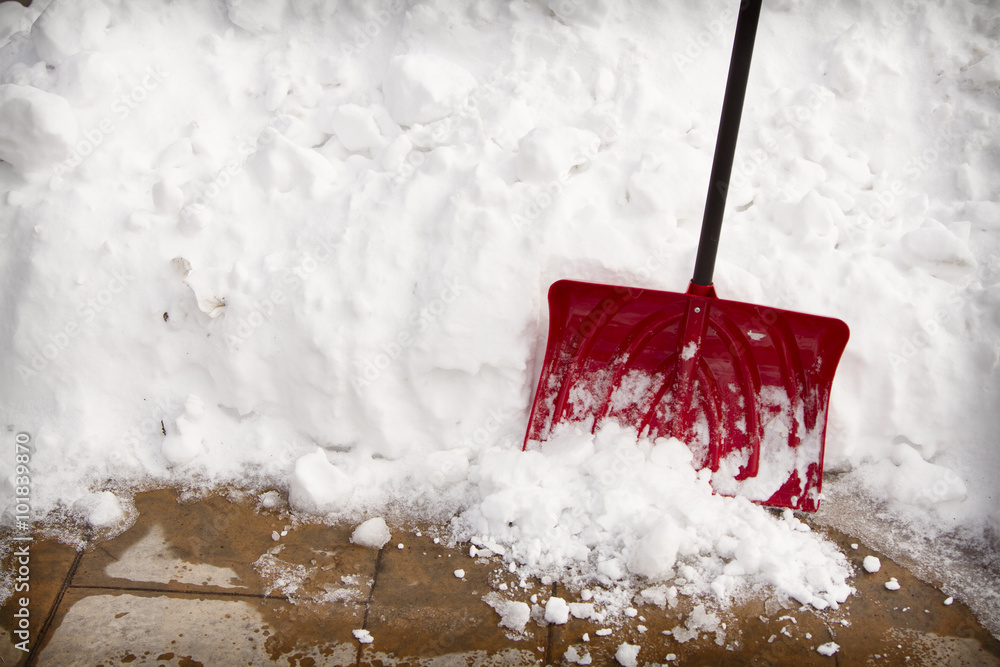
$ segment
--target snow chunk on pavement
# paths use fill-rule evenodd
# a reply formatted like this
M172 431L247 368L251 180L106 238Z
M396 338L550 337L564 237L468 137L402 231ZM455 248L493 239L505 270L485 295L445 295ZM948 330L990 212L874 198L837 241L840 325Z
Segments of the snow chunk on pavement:
M559 625L567 623L569 619L570 607L564 599L557 597L550 597L546 604L544 617L546 622Z
M70 105L63 97L29 86L14 84L2 84L0 88L0 158L21 171L36 170L50 166L69 157L78 133L77 121Z
M289 483L289 503L294 509L313 514L326 514L343 507L353 494L354 486L350 478L342 471L329 462L323 449L318 447L315 452L300 457L296 462Z
M531 616L531 610L528 604L523 602L506 600L495 593L490 593L482 599L502 617L499 626L507 628L519 633L524 632L525 627Z
M641 646L626 643L622 643L617 650L615 656L617 662L624 667L637 667L638 663L638 654Z
M377 517L368 520L359 525L353 532L350 539L352 543L372 549L380 549L388 543L391 538L391 534L383 517Z
M352 631L353 636L362 644L371 644L374 640L371 634L368 630L362 629L356 629Z
M880 559L874 556L866 556L863 561L863 566L866 571L870 573L875 573L879 571L881 566Z
M719 618L716 614L707 611L705 605L699 604L694 608L692 612L685 620L684 626L679 625L674 627L671 632L675 640L682 644L693 639L697 639L701 632L711 633L716 631L720 624Z
M817 653L826 656L832 656L839 650L840 646L834 642L828 642L816 648Z
M891 577L890 580L885 583L885 588L892 591L899 590L901 587L899 583L895 577Z
M569 663L581 665L590 665L592 662L592 658L589 652L585 650L581 653L575 646L571 645L564 654L564 659Z
M393 120L403 126L427 123L446 117L464 100L477 84L476 79L463 67L442 57L424 54L395 56L392 60L386 80L383 85L386 106Z

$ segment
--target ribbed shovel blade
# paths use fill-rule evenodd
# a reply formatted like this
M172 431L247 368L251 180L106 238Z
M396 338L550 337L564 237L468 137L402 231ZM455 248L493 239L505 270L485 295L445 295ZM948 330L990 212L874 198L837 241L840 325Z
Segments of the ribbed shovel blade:
M525 438L525 448L547 440L564 429L583 428L592 432L608 420L635 427L643 437L675 436L689 445L697 467L711 469L713 489L724 495L740 495L762 504L811 511L817 510L821 490L827 410L833 377L849 336L848 326L840 320L716 298L710 288L706 295L663 292L564 280L552 284L549 293L550 328L545 358Z

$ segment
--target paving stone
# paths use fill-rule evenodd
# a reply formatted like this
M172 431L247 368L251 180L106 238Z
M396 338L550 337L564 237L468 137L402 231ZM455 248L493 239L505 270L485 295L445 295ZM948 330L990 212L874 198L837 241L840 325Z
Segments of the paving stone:
M922 581L891 559L862 545L856 551L849 546L858 541L849 536L825 527L822 531L848 555L856 569L856 575L851 583L857 589L844 606L843 616L849 625L834 628L842 659L865 660L870 656L880 655L878 664L901 664L1000 665L1000 643L978 622L970 609L959 601L945 606L946 595L932 585ZM876 555L881 560L881 569L875 573L867 573L862 566L864 556ZM900 585L899 590L887 590L884 584L894 577Z
M494 590L490 582L505 572L498 558L480 559L469 557L468 552L434 544L431 536L410 534L401 539L398 534L382 551L374 591L365 626L375 640L363 648L361 665L464 665L533 665L544 658L547 642L547 630L530 621L521 637L499 626L500 617L482 598ZM405 545L403 549L396 548L399 541Z
M103 665L142 664L208 665L265 664L280 660L289 664L355 665L358 649L348 628L361 622L363 611L361 607L337 605L320 610L299 608L285 601L256 599L239 596L197 596L175 593L139 592L119 593L76 587L66 593L54 630L43 643L38 664L66 667Z
M377 555L370 551L349 543L349 528L298 523L279 511L256 511L254 507L215 495L194 501L179 501L176 491L162 490L137 496L138 521L128 531L87 551L74 578L74 585L105 588L197 592L211 590L339 602L366 600L369 595Z
M38 641L43 624L50 613L77 556L76 549L53 540L40 540L29 542L21 542L10 540L11 550L3 560L3 571L14 573L14 586L27 584L28 590L14 591L13 595L0 609L0 665L22 665L28 654L15 646L23 640L13 632L19 628L20 619L13 616L21 610L20 599L27 598L29 649ZM27 581L17 581L18 571L24 555L15 555L15 551L22 550L24 545L28 545L29 556Z
M565 625L552 627L552 655L555 664L561 664L571 646L577 654L589 653L594 665L617 664L613 657L621 643L640 644L639 662L692 665L834 665L834 659L816 652L818 647L831 641L839 645L835 658L842 664L866 664L876 654L878 665L1000 665L1000 644L977 622L971 612L959 604L943 605L945 596L934 587L921 581L889 559L862 547L855 552L849 545L856 540L835 531L827 531L858 568L852 583L857 590L840 609L820 611L793 603L753 598L719 613L720 629L681 643L672 631L684 626L695 602L681 596L676 609L636 604L637 617L612 625L574 619ZM872 575L860 567L865 555L879 555L883 569ZM883 585L892 577L896 577L901 589L892 592ZM613 629L609 636L596 635L603 628ZM580 601L569 594L562 594L569 601ZM587 632L590 642L581 640ZM675 659L665 661L670 653Z
M916 579L903 567L867 548L851 549L852 538L824 528L857 568L856 593L839 609L820 612L758 596L720 613L720 628L681 643L679 634L662 634L685 624L695 602L682 596L676 609L636 603L636 616L610 624L572 618L564 626L539 624L541 608L553 593L571 602L580 601L577 593L532 581L521 583L497 557L470 557L468 544L454 550L433 542L435 525L409 531L393 528L393 540L379 552L349 543L352 526L333 527L296 521L281 507L262 511L253 495L236 503L220 496L179 501L176 491L158 491L138 495L139 521L124 534L91 547L78 558L74 549L51 541L32 544L31 616L37 633L69 573L73 572L46 636L39 638L40 665L199 664L261 664L277 661L294 665L367 665L476 666L570 664L569 658L589 653L592 665L614 665L617 648L624 643L639 645L639 664L730 665L822 665L837 664L932 665L945 664L1000 665L1000 646L961 601L946 607L941 591ZM501 618L483 598L530 603L533 594L538 605L522 634L499 626ZM25 661L7 640L0 647L5 666ZM16 599L5 603L0 622L9 639ZM866 573L860 565L866 555L878 555L883 565L877 574ZM815 648L832 640L841 647L834 657L820 655ZM354 630L370 632L372 643L359 643ZM895 576L901 589L888 591L883 583ZM596 634L603 627L613 630L607 637Z

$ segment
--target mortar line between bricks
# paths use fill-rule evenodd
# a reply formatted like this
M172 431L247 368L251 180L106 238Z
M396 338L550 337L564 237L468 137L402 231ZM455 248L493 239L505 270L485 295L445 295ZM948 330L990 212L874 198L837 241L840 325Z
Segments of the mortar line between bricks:
M48 612L39 631L35 641L29 651L24 664L31 667L37 664L38 652L49 631L66 592L71 586L72 580L83 557L83 551L77 551L77 552L67 574L60 587L59 591Z
M365 608L362 625L362 629L367 629L369 612L373 601L381 566L382 559L385 547L383 546L377 553L374 572L371 586L368 598L365 604ZM356 667L360 667L364 646L359 642L357 652Z
M137 586L98 585L83 585L75 584L67 587L76 590L120 591L126 592L157 593L167 595L177 595L211 597L226 597L259 600L263 599L290 602L287 597L280 595L235 592L212 590L191 590L171 589Z
M553 653L554 635L556 631L556 625L553 623L547 623L546 649L545 650L544 657L545 665L550 665L554 664L553 659ZM552 584L550 595L550 597L556 597L558 594L558 582Z

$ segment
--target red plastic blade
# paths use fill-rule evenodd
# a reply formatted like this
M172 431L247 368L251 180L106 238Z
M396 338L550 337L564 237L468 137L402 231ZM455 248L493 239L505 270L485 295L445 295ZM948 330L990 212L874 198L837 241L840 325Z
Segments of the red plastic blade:
M821 490L827 411L832 380L849 336L848 326L840 320L716 298L713 289L692 285L687 294L674 293L570 281L555 282L549 290L550 329L545 357L524 444L543 442L567 427L595 431L606 419L635 427L643 437L676 436L691 447L697 466L711 468L713 488L723 495L741 495L763 504L815 512Z

